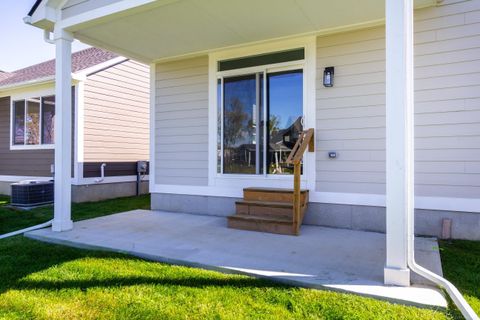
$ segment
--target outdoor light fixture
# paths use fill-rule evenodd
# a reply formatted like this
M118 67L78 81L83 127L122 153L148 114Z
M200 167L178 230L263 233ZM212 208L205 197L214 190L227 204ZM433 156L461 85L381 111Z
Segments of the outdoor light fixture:
M334 67L326 67L324 71L323 84L326 87L333 87L334 79Z

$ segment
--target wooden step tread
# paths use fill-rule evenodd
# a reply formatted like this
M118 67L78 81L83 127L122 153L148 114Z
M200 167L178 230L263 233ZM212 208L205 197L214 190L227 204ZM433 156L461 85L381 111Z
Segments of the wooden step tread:
M294 190L293 189L283 188L273 188L255 187L247 187L249 188L244 188L243 191L258 192L262 192L281 193L293 193ZM303 189L302 188L301 193L306 193L310 191L307 189Z
M278 216L280 217L273 217L259 216L243 214L234 214L236 215L229 216L228 219L246 220L250 221L267 222L285 224L291 224L293 223L291 218Z
M249 205L266 207L285 208L292 208L293 210L293 203L289 202L268 201L248 200L240 200L235 202L237 203L235 204L245 205Z

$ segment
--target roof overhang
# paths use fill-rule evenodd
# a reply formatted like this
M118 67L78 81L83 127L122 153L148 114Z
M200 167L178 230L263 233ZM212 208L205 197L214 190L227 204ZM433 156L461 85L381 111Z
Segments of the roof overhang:
M75 72L71 74L72 80L72 85L76 84L81 81L85 81L87 77L91 75L111 67L118 64L122 63L128 60L127 58L123 57L117 57L88 68ZM52 84L53 86L55 80L55 76L51 75L53 76L48 76L31 80L0 86L0 97L8 96L10 92L15 91L20 89L24 90L30 87L35 87L41 85Z
M60 0L37 0L32 7L28 14L24 19L24 22L35 26L48 31L52 31L55 24L59 18L59 8L63 5L64 1Z
M90 45L106 49L143 62L148 63L181 56L201 54L236 46L298 36L325 34L382 25L385 17L385 0L362 0L360 6L358 0L346 0L330 1L308 0L297 1L287 0L250 0L234 1L212 0L118 0L103 6L93 7L53 22L62 28L73 33L74 37ZM52 13L49 11L58 0L43 0L31 18L31 23L39 27L50 30L53 25L45 22ZM438 0L415 0L415 8L421 8L436 5ZM45 20L39 17L45 14ZM61 16L57 11L56 17Z

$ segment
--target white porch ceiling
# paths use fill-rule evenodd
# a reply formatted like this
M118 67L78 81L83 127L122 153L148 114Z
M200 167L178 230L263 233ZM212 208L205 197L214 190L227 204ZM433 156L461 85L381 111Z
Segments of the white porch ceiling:
M384 20L385 0L244 0L240 1L226 0L178 0L160 4L143 11L136 10L132 15L125 12L75 27L70 28L74 31L75 37L89 44L108 49L145 62L150 62L166 58L202 52L254 42L303 34L308 34L346 27L367 25ZM432 5L436 0L415 0L416 7Z

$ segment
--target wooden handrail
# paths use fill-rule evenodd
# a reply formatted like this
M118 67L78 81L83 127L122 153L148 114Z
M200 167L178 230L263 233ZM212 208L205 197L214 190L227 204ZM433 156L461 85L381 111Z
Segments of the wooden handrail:
M290 154L286 161L287 164L294 164L294 181L293 204L293 227L297 235L299 233L300 225L300 217L302 208L301 207L301 163L303 156L304 152L308 149L309 152L314 152L314 129L311 128L301 132L299 137Z

